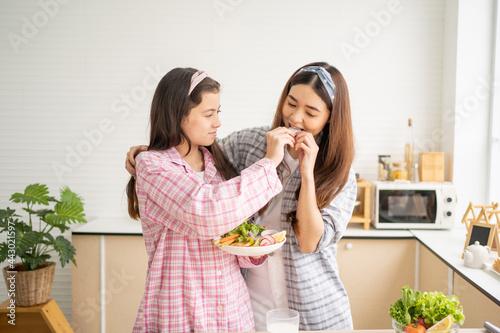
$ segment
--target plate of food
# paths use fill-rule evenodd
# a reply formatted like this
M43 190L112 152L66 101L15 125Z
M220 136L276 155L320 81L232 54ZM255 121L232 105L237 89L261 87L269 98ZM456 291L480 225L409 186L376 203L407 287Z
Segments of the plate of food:
M286 240L286 230L281 231L271 230L254 223L248 223L248 219L239 226L231 231L213 240L213 244L223 251L233 255L248 256L260 256L274 252L283 246Z
M493 272L500 276L500 257L499 257L495 259L495 261L491 264L486 264Z

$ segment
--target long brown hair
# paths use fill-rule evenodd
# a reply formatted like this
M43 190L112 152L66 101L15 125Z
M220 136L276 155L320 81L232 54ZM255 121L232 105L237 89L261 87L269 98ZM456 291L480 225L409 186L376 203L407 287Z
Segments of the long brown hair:
M181 144L185 139L190 147L187 153L188 154L191 148L191 143L188 137L181 128L181 123L185 117L189 116L190 111L202 102L203 94L208 93L218 93L220 90L220 84L212 78L207 77L200 82L188 96L192 76L197 70L193 68L175 68L170 71L160 80L153 97L150 115L150 141L148 150L158 151L162 150L166 150ZM234 177L238 175L237 170L231 164L221 148L215 140L210 146L206 147L213 156L215 167L222 175L226 180ZM128 209L129 216L134 219L138 219L140 215L139 211L138 200L135 189L135 178L131 177L127 185Z
M284 126L283 115L283 106L292 86L302 84L311 86L315 92L325 103L330 111L330 116L322 131L314 171L317 204L319 209L327 207L330 203L341 191L347 182L355 153L349 95L347 85L341 73L334 67L324 62L315 62L302 67L319 66L324 68L331 74L335 87L333 106L326 89L317 74L305 71L297 74L298 70L290 77L282 92L271 129ZM296 211L288 214L288 220L296 223ZM300 187L295 195L298 199Z

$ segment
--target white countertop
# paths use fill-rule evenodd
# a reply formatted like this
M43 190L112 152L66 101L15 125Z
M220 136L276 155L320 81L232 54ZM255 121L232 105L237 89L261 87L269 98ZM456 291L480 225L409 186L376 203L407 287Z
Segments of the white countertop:
M489 262L481 269L474 269L465 266L462 257L462 252L464 248L466 239L466 229L463 227L446 230L411 230L412 234L425 246L442 260L457 273L472 284L495 303L500 306L500 274L498 274L491 269L491 264L499 255L497 251L491 251Z
M465 267L461 258L466 238L466 231L465 226L461 225L453 229L443 230L409 230L405 229L393 230L377 230L372 227L368 230L364 230L361 224L352 224L347 229L343 238L367 238L371 239L376 238L382 239L393 238L415 238L428 248L445 263L494 302L500 306L500 276L490 269L491 264L498 255L497 251L492 251L489 263L490 265L482 269L474 269ZM100 218L92 220L87 223L72 230L73 234L102 235L142 235L142 230L140 221L135 221L128 217L117 218Z
M88 221L86 224L80 225L72 230L72 234L83 234L106 235L142 235L142 229L141 222L132 219L128 217L114 217L106 218L102 217L104 218L99 218Z

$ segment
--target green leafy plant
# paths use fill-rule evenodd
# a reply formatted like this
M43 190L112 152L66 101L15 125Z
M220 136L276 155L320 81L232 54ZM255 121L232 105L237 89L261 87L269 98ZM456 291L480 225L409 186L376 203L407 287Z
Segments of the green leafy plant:
M25 270L34 270L50 258L53 252L58 254L62 268L70 261L76 265L74 257L76 251L70 241L61 235L54 237L51 233L54 228L60 229L61 234L70 229L69 224L74 223L86 223L83 199L65 186L60 189L60 199L49 196L49 191L47 186L39 183L28 185L23 193L14 193L9 200L15 203L26 204L25 211L29 214L26 222L20 220L21 216L16 214L13 208L0 209L0 233L7 233L7 240L0 244L0 263L8 261L12 268L16 257L20 258ZM51 205L49 203L54 203L53 209L42 207ZM35 210L35 205L42 205L40 209Z

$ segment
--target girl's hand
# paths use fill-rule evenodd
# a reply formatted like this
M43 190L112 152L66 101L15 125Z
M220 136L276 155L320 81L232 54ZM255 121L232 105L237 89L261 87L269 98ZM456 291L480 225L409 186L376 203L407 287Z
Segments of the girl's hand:
M135 146L131 147L126 157L126 163L125 167L128 172L135 178L136 176L135 163L136 165L135 158L141 151L147 151L148 147L149 146L142 145L140 146Z
M302 176L309 177L313 178L315 163L319 148L312 134L304 131L300 131L302 132L297 133L295 140L295 150L299 152L299 157L300 171Z
M267 153L265 157L272 160L276 167L280 164L284 157L284 151L285 145L290 145L293 149L295 141L295 138L292 132L288 129L284 127L279 127L266 133L267 145Z

